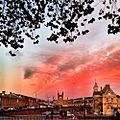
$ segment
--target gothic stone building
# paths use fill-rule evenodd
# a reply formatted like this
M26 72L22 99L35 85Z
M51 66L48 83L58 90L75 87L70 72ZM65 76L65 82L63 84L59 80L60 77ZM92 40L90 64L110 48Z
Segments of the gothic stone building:
M103 88L102 90L102 86L100 90L99 91L98 85L95 81L95 83L93 87L93 96L91 97L80 98L70 99L64 99L64 93L63 91L61 95L58 91L57 96L57 100L55 100L55 104L58 105L65 107L69 107L78 108L80 111L80 108L85 108L83 109L90 113L93 112L91 113L97 114L110 115L114 115L117 110L120 112L120 96L115 93L111 88L109 84L106 84Z
M102 90L102 86L100 90L98 90L98 86L96 82L95 83L95 84L93 88L94 89L93 94L93 104L94 112L100 114L98 113L103 113L105 115L113 115L116 111L116 110L120 111L120 96L115 93L111 88L109 84L106 84Z

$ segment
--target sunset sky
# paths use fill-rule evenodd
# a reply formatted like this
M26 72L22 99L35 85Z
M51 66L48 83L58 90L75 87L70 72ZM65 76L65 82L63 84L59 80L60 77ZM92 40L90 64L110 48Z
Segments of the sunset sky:
M9 55L7 50L3 47L0 48L0 91L5 90L8 92L13 92L35 97L35 95L42 99L47 99L48 97L52 99L53 95L55 98L58 90L60 92L64 91L65 95L65 98L74 98L79 97L92 96L94 82L97 81L99 87L103 86L106 84L110 84L112 89L115 93L120 95L120 34L114 35L107 35L107 30L106 21L100 21L102 22L97 22L93 25L88 26L91 32L85 36L81 36L73 43L63 43L62 40L59 44L51 43L46 40L46 36L50 33L46 28L42 28L40 32L41 40L40 45L34 45L26 38L25 48L19 52L18 51L17 57L13 58Z

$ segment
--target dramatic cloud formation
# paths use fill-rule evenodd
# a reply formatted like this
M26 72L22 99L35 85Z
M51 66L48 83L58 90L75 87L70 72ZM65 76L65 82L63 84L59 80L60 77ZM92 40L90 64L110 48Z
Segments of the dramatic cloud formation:
M24 79L28 79L28 78L32 77L32 76L36 71L36 69L32 67L27 68L29 67L25 68L24 73Z
M119 47L114 46L110 45L112 46L107 46L107 48L102 49L102 50L90 53L84 55L72 54L71 55L66 53L60 52L50 56L46 56L43 60L43 61L39 66L39 63L36 70L34 70L30 68L25 70L25 78L29 78L30 80L35 82L34 90L38 91L39 97L45 98L43 97L48 96L55 96L58 90L59 91L64 91L66 96L71 97L89 96L92 95L92 89L94 82L95 78L100 85L111 84L115 90L119 87L115 85L118 85L120 77L120 51Z

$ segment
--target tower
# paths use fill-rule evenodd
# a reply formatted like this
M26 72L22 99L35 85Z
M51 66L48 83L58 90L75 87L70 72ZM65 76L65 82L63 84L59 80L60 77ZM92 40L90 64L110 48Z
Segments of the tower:
M94 113L100 114L101 111L102 113L102 90L101 92L102 88L101 88L100 92L98 89L98 85L96 81L95 82L95 83L93 87L93 107Z
M64 98L64 93L63 91L61 95L58 91L57 96L58 94L57 98L58 96L58 100L63 100Z
M58 105L63 105L64 97L64 92L61 93L61 95L58 91L57 95L58 101L57 99Z
M98 86L96 81L93 88L94 92L98 92Z

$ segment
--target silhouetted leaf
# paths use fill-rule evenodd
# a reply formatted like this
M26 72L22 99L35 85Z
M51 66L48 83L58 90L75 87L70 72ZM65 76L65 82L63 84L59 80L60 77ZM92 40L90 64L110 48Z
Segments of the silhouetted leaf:
M90 31L88 30L84 30L86 31L82 31L82 34L85 35Z
M33 44L38 44L39 42L39 40L35 41L34 40Z
M92 18L92 19L87 22L89 23L93 23L95 20L95 18Z
M9 51L9 54L14 57L17 55L14 53L11 52L13 51Z
M118 12L120 12L120 8L119 7Z
M101 20L102 18L103 17L98 17L98 20Z
M82 23L81 22L81 26L84 26L86 24Z
M81 31L81 35L85 35L90 31L88 30L82 30L82 26L87 29L87 23L93 23L95 20L94 14L92 14L94 10L93 3L96 0L85 0L81 1L77 0L12 0L14 1L9 0L5 0L5 5L3 9L3 3L1 0L0 3L0 43L4 45L6 47L10 46L11 48L16 49L23 48L24 46L24 39L25 39L24 35L25 35L30 39L32 40L33 44L38 44L39 40L39 34L38 29L41 29L41 24L45 25L51 32L50 36L46 39L49 41L53 41L58 44L58 40L62 35L64 43L65 42L74 42L75 39L79 36ZM117 8L119 9L113 7L113 3L114 3L116 7L118 3L117 0L103 0L97 15L98 20L105 19L105 20L109 20L111 24L109 25L108 26L108 34L116 34L120 32L120 18L119 11L120 13L120 8ZM89 15L93 18L89 20L88 14Z
M117 19L116 23L120 26L120 15Z

